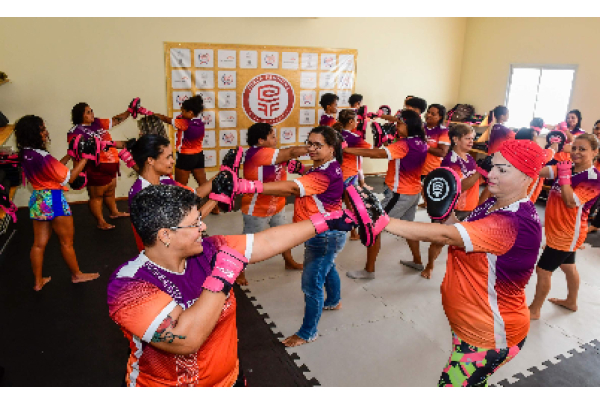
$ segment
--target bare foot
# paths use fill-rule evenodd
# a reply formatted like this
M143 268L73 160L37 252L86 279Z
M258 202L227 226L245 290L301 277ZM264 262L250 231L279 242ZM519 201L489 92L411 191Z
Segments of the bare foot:
M530 314L530 320L539 320L541 316L540 315L540 311L533 311L530 306L529 310Z
M599 229L599 228L594 226L590 226L588 229L588 233L594 233L598 231Z
M285 261L285 269L290 270L302 270L303 268L303 264L295 262L287 261Z
M578 250L582 250L586 249L586 246L585 245L581 245L578 249Z
M350 239L351 241L360 240L360 236L359 235L356 231L357 230L352 230L351 232Z
M107 223L103 223L105 224L98 224L97 227L102 230L109 230L115 228L115 226L111 224Z
M122 212L118 212L115 214L113 214L109 216L111 219L115 219L121 217L130 217L130 213Z
M433 269L427 268L421 272L421 276L426 279L431 279L431 274Z
M240 286L247 286L249 283L247 279L245 277L245 272L243 272L239 274L235 282L237 284Z
M327 306L323 307L323 310L338 310L342 308L342 306L341 302L339 303L335 307Z
M36 291L40 291L43 287L43 286L49 282L50 282L51 278L52 277L45 277L47 278L42 278L42 282L39 284L36 283L34 286L34 290Z
M547 300L554 304L561 306L570 310L574 312L576 312L578 308L577 305L566 301L567 300L563 300L555 298L551 298Z
M420 204L419 203L418 208L426 208L427 206L425 202Z
M310 341L306 341L295 334L291 336L282 341L283 344L287 347L294 347L302 345L307 343Z
M220 210L218 206L215 206L213 210L210 213L214 215L218 215L220 214Z
M72 276L72 283L80 283L89 281L97 279L99 277L99 273L79 273L78 275L74 276Z

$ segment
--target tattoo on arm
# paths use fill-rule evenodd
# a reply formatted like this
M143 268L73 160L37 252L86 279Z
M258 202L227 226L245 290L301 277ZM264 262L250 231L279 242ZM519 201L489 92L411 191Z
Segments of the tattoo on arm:
M172 320L171 316L167 316L160 325L157 329L152 338L151 341L156 343L161 342L171 343L177 338L185 340L186 336L176 335L167 330L170 328L174 328L177 324L177 320Z

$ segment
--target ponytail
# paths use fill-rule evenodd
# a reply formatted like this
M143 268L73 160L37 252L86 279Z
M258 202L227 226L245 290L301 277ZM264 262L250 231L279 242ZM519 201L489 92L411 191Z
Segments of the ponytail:
M338 132L341 133L342 129L343 131L343 126L341 122L337 121L332 126L333 129Z
M137 139L129 139L126 143L126 147L130 152L139 169L140 173L142 172L146 163L148 158L157 159L167 145L171 145L168 139L156 134L146 134Z

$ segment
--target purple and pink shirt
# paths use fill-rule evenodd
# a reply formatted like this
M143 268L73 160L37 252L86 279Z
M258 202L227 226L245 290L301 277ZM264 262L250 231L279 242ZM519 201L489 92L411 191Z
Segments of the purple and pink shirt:
M300 195L296 197L294 207L294 213L293 222L297 222L309 219L314 214L332 212L342 209L342 197L344 190L344 186L341 167L337 160L333 159L318 167L313 167L304 175L294 180L299 187L300 191Z
M71 175L70 170L48 152L43 150L38 149L24 148L21 153L22 159L21 163L25 176L32 186L34 190L68 190L67 185Z
M471 345L487 349L509 348L521 342L528 334L530 321L525 292L525 288L534 270L538 257L542 236L542 227L534 204L527 198L517 201L506 207L489 212L497 200L492 197L476 208L465 221L453 225L459 232L464 244L464 248L449 245L448 254L447 271L441 287L442 303L452 329L459 338Z
M420 193L422 187L420 178L423 166L425 163L428 148L427 143L418 137L411 137L409 138L402 138L390 145L382 148L386 151L389 162L385 182L387 186L391 191L399 194L414 195Z

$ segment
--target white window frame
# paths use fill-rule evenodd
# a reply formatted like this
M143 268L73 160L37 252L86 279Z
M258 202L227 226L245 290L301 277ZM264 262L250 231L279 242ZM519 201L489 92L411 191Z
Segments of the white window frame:
M578 64L510 64L509 71L505 96L505 100L504 105L507 106L508 104L513 71L516 68L536 68L542 70L572 70L574 71L572 84L567 107L567 111L565 112L565 116L572 108L571 104L576 81L577 77L578 69ZM533 112L535 115L535 111L537 104L537 93L536 95L536 103L534 106ZM538 83L538 93L539 91L539 81Z

